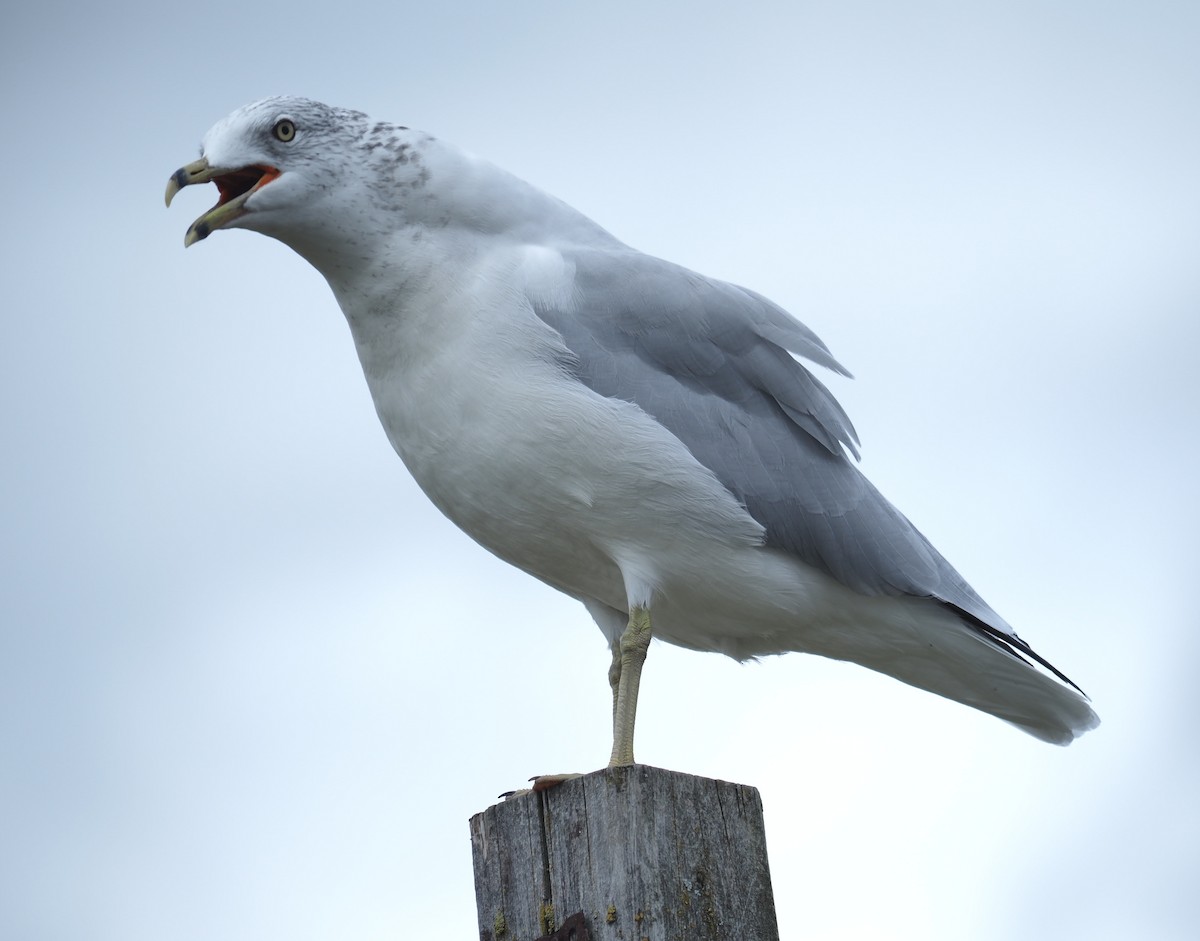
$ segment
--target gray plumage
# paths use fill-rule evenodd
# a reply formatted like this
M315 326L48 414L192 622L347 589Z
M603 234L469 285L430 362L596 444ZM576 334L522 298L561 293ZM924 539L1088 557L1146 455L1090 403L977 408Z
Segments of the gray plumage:
M858 438L848 416L826 387L788 352L849 376L814 333L761 295L624 248L567 252L564 257L574 265L577 304L571 312L535 302L535 312L559 333L575 357L570 365L575 375L598 394L635 403L670 430L745 506L766 531L766 544L793 553L856 591L871 595L915 595L944 601L1003 633L1013 632L900 512L891 505L847 458L843 447L857 456Z
M287 242L325 275L349 323L379 417L398 454L437 507L496 555L584 602L614 649L634 630L693 648L744 658L795 650L850 660L998 716L1047 741L1064 744L1099 723L1085 696L1027 645L857 469L857 434L840 404L799 359L848 376L816 334L764 297L632 250L571 208L497 168L425 134L303 99L267 99L233 113L205 136L204 158L176 172L167 191L213 179L221 189L222 201L189 228L188 244L223 226L251 228ZM632 761L632 711L625 722L628 752L613 748ZM1063 684L1037 670L1026 658L1046 666Z

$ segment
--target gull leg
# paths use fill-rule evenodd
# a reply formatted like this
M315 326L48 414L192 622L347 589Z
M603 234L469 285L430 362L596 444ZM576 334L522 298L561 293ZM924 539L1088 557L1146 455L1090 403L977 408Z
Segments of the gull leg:
M620 680L622 672L621 650L620 637L612 642L611 646L612 654L612 660L608 675L609 682L612 693L612 715L614 740L617 732L617 722Z
M649 611L642 607L634 607L631 611L628 623L620 638L611 644L612 658L608 675L613 698L613 729L614 743L609 767L633 764L633 738L637 699L641 673L651 638L651 625ZM582 776L575 773L536 776L530 779L532 787L503 793L501 797L512 798L549 789L567 780Z
M616 674L614 714L614 742L609 767L629 765L634 764L633 741L638 693L642 669L652 635L650 614L647 608L635 605L630 611L629 622L620 639L619 644L614 646L614 662L610 670L610 684ZM618 646L620 655L618 668L617 651Z

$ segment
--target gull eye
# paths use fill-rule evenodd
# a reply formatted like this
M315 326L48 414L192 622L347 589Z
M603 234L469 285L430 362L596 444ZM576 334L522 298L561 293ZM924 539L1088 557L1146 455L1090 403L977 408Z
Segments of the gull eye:
M286 117L277 121L272 128L273 135L281 142L289 142L294 139L296 132L296 128L294 122Z

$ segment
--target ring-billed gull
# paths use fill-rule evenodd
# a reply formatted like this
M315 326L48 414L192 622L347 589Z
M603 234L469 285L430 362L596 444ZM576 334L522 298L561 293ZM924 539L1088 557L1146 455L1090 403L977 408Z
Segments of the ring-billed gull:
M1084 695L1024 642L858 470L855 429L831 393L797 359L846 374L817 335L764 297L632 250L575 210L501 170L424 133L301 98L269 98L235 111L206 133L200 159L178 170L167 185L167 203L183 186L212 181L221 199L186 231L185 245L229 226L255 230L286 243L322 272L346 316L382 426L418 484L441 511L489 551L584 603L610 643L614 736L610 765L631 764L638 683L650 638L742 659L796 650L852 661L1004 719L1040 739L1064 745L1099 722Z

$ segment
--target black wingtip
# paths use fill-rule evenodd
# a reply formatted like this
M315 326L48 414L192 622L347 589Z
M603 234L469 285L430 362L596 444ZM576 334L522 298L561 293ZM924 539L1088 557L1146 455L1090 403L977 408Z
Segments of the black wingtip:
M1010 635L999 630L960 609L960 613L970 626L991 642L1016 658L1025 662L1031 660L1047 670L1065 684L1071 687L1087 700L1087 695L1082 688L1056 667L1032 649L1030 645L1014 634Z

